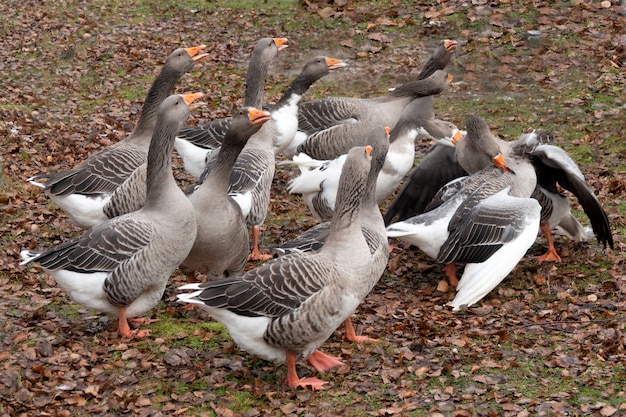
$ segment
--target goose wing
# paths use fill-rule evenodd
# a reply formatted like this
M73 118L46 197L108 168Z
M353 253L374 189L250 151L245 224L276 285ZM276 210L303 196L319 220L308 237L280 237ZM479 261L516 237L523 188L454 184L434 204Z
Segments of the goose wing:
M121 264L149 245L154 233L154 225L149 222L142 221L137 217L119 217L108 222L90 229L81 236L57 246L28 260L27 262L38 262L43 267L50 270L66 269L77 272L109 272L114 270Z
M437 144L431 148L423 159L409 174L409 179L403 188L398 194L386 212L384 218L385 224L389 225L395 219L401 221L415 216L422 213L426 210L429 203L434 197L439 189L453 179L467 175L457 162L454 148Z
M89 195L113 192L117 186L123 182L138 166L145 162L147 155L145 151L133 146L126 146L123 141L119 143L124 145L109 147L93 155L82 163L78 167L54 174L42 174L28 179L32 183L36 183L40 180L45 180L44 189L52 195L64 196L75 193Z
M463 203L449 224L449 237L442 246L437 260L445 263L454 262L479 263L484 262L506 244L513 241L525 230L529 211L536 202L529 198L516 198L508 195L509 187L507 187L489 197L473 196Z
M278 317L287 315L295 311L313 295L324 288L324 282L316 278L331 273L331 269L327 262L322 262L320 258L305 257L300 254L290 254L271 261L246 273L242 276L208 282L199 286L201 292L195 297L210 307L226 309L243 316L257 316Z
M232 117L224 117L226 118L217 119L205 124L197 126L190 126L181 128L177 135L178 140L179 139L185 140L199 147L207 149L215 149L221 146L223 139L231 124Z
M551 192L557 192L557 184L575 195L589 219L593 230L599 242L605 246L614 247L614 243L607 215L593 191L587 183L580 169L566 151L559 147L552 145L543 144L538 146L530 153L533 157L533 164L536 170L539 185Z
M305 102L299 104L298 113L298 130L311 134L337 125L349 123L354 124L359 118L359 102L357 99L338 97L329 97L331 98L318 99Z

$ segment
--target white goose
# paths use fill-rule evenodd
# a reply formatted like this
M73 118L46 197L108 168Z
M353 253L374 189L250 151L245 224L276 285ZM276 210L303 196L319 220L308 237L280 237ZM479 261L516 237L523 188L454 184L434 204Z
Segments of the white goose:
M144 102L138 123L127 138L92 155L75 167L62 172L38 175L27 179L30 183L40 188L62 209L66 212L74 224L83 228L89 228L107 220L102 210L114 190L140 165L145 162L151 138L155 127L158 108L165 98L169 96L177 81L194 66L195 62L208 55L199 52L207 47L201 45L197 47L176 49L167 59L150 89Z
M252 249L249 260L268 259L270 255L262 254L259 250L259 241L260 229L266 218L275 166L274 140L278 137L293 137L297 128L297 114L298 104L302 96L313 83L333 70L345 66L342 60L322 56L313 58L306 63L302 71L281 98L271 110L271 120L263 125L259 131L251 137L239 156L231 174L229 193L239 205L246 218L248 225L252 227ZM200 184L211 170L214 162L210 157L203 173L200 178Z
M440 120L434 118L434 98L430 96L415 100L405 107L395 127L390 131L389 146L384 165L379 173L376 188L376 200L381 203L392 194L411 168L415 158L415 142L420 136L453 147L452 139L458 139L463 136L454 124ZM293 194L301 194L312 213L320 221L327 221L332 217L339 173L345 160L345 155L326 161L315 160L303 154L294 157L293 162L281 162L281 164L296 164L300 166L301 174L290 181L287 190ZM361 145L367 144L366 136L360 139Z
M130 330L128 318L138 317L154 307L162 297L169 277L189 253L196 235L196 223L192 205L179 188L173 176L171 164L174 138L181 124L189 113L188 105L202 94L191 94L186 96L174 95L165 99L159 108L156 124L148 153L148 182L146 204L141 210L112 219L89 230L79 237L41 253L36 253L26 250L22 252L22 266L36 261L49 273L74 301L88 308L113 315L118 317L118 333L124 337L144 337L149 331Z
M471 306L485 296L507 276L534 242L539 225L541 207L536 200L530 197L536 186L536 176L533 166L526 157L517 153L510 147L495 142L484 120L477 116L469 116L467 122L467 135L461 142L467 141L474 146L464 150L458 160L470 163L480 160L486 160L500 168L487 167L467 177L457 180L440 191L442 203L431 211L387 226L387 237L397 237L420 248L428 255L447 265L447 270L451 283L457 286L457 294L450 304L455 311L464 306ZM457 283L454 265L459 262L466 263L462 277Z
M178 295L180 301L196 304L209 312L211 316L225 325L236 343L243 349L264 359L287 364L287 383L290 387L309 386L320 390L325 382L315 378L298 378L295 361L306 359L320 372L342 364L339 359L322 353L318 349L340 324L349 318L380 277L373 274L371 269L384 270L374 266L372 242L363 231L360 220L361 211L360 207L371 162L369 155L371 147L351 149L342 178L337 211L332 221L331 230L323 248L311 253L286 255L272 260L240 276L201 284L191 284L181 287L181 290L197 290L191 293L182 293Z
M219 149L230 124L231 118L227 117L214 120L208 123L196 126L188 126L181 128L176 138L175 149L183 161L185 170L195 178L199 178L206 165L206 160L209 155ZM288 47L288 39L265 37L257 41L251 55L246 74L245 87L243 102L243 106L261 109L263 105L263 100L265 79L271 63L278 53Z

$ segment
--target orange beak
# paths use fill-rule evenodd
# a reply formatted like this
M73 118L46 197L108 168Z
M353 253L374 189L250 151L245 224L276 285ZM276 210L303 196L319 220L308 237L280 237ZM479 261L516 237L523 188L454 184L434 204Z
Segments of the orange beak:
M194 101L199 98L203 96L203 93L191 93L193 94L188 94L182 95L182 97L186 104L189 105Z
M493 158L492 159L493 163L495 167L501 169L505 172L509 172L511 170L507 167L503 154L499 154Z
M274 41L279 51L280 51L287 48L288 46L288 39L286 38L273 38Z
M248 109L248 114L250 122L255 126L261 125L270 120L271 116L270 112L257 109L257 108L252 107Z
M457 46L457 42L453 40L446 39L445 41L444 39L444 45L445 49L449 52L451 52L455 50Z
M206 48L206 45L202 45L195 46L193 47L185 48L185 50L189 55L192 59L193 61L197 61L209 55L205 53L199 54L199 52Z
M367 155L371 157L372 147L371 145L366 145L365 147L365 151L367 154Z
M346 63L339 59L327 57L325 58L328 69L330 71L341 68L345 67L348 65Z
M455 144L464 137L462 133L458 130L457 130L453 136L451 141L453 145L457 145Z

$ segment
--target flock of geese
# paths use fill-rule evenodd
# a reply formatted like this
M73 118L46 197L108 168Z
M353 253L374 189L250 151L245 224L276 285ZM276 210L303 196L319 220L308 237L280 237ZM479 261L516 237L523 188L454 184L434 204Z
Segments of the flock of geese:
M340 359L320 352L319 348L343 322L348 341L365 342L376 340L356 334L350 317L384 273L390 253L389 237L405 240L442 264L457 292L450 305L455 311L478 302L507 276L534 242L540 229L548 236L549 250L542 260L559 260L550 232L558 227L574 240L586 240L588 233L570 212L569 198L558 192L560 186L577 196L600 243L613 247L608 218L575 162L560 148L551 144L551 132L535 131L509 143L495 136L480 116L468 115L465 133L452 124L434 117L434 98L446 89L450 79L445 70L457 45L455 41L444 40L436 48L417 78L378 97L365 99L334 97L299 102L313 83L347 63L322 55L308 61L277 103L263 111L263 88L270 63L288 44L287 38L258 39L249 62L243 106L230 117L195 126L183 126L200 94L170 94L178 80L206 55L204 45L177 49L167 59L147 94L137 126L125 139L90 156L74 168L62 172L41 174L27 179L67 213L73 223L86 230L81 236L44 251L22 250L23 265L37 262L78 304L118 317L118 333L124 337L145 337L150 331L130 328L160 301L170 277L178 267L187 275L189 283L179 288L178 300L200 307L226 326L234 341L243 349L262 358L287 365L287 385L320 389L324 380L297 377L296 362L305 359L320 372L342 364ZM273 246L275 258L259 249L259 232L267 213L276 163L287 164L300 172L286 186L290 193L300 194L319 223L290 241ZM182 157L186 171L199 181L183 191L173 177L172 164L173 149ZM416 139L431 139L436 143L414 169ZM379 205L390 197L404 179L405 183L383 217ZM246 272L249 259L267 260ZM456 264L465 265L461 278L456 277ZM204 275L198 283L196 273Z

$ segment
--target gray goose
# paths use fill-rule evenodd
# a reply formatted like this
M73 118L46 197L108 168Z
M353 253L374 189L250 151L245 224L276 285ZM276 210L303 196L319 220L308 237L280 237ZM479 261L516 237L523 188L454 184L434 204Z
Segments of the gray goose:
M497 144L483 119L477 116L469 116L467 122L467 136L460 142L469 141L473 146L467 147L457 156L462 163L473 164L477 161L486 160L497 167L488 166L467 177L457 180L440 190L442 204L429 211L403 221L390 224L387 228L387 236L403 240L420 248L429 256L446 265L451 284L457 286L457 294L450 304L455 310L472 305L484 297L504 279L517 264L535 240L539 225L541 206L531 196L537 182L535 171L528 158L506 143ZM461 279L457 281L454 263L466 263Z
M301 76L294 81L293 85L285 94L272 117L275 127L269 131L265 130L254 135L257 143L256 147L261 146L262 149L267 149L270 138L274 140L279 137L292 135L295 130L295 107L300 96L297 92L306 88L306 82L302 83L303 77L320 77L329 71L343 66L342 62L333 58L317 57L308 63L303 70ZM107 219L136 210L142 206L145 193L145 164L137 169L122 185L117 188L103 209ZM200 176L198 184L201 184L212 169L212 160L215 154L210 153L204 167L205 171ZM252 175L257 175L262 179L261 175L266 175L271 179L273 175L259 167L259 171ZM265 156L268 161L273 157L266 152L262 153L256 150L256 155ZM230 191L235 192L245 186L250 186L251 182L247 182L239 188L233 186ZM244 169L241 161L236 164L235 171ZM198 185L193 185L187 191L190 195ZM250 209L242 205L242 209L246 215ZM246 181L256 181L255 177L249 178L245 177ZM262 188L256 191L263 197ZM231 118L221 120L227 120L230 127ZM239 179L230 177L235 183ZM269 205L269 194L265 203ZM265 131L265 136L260 134ZM218 146L215 150L219 150Z
M408 82L382 96L368 99L338 97L324 98L301 103L298 116L298 132L292 144L294 150L287 151L285 156L290 157L302 152L317 160L329 160L345 153L374 127L381 126L394 127L403 108L415 98L442 93L446 85L446 77L442 70L447 66L456 47L456 41L445 40L435 50L416 81Z
M421 137L436 141L441 144L453 147L452 140L463 136L454 124L434 118L434 99L432 95L414 100L404 108L396 125L390 132L389 147L384 164L378 177L376 189L376 200L381 204L392 194L413 165L415 158L415 141ZM345 159L344 155L329 161L319 161L311 159L305 154L300 154L291 161L282 163L298 164L301 168L301 175L289 181L288 192L296 194L301 194L314 216L321 221L328 221L332 215L334 204L338 174ZM368 136L359 140L359 145L367 144Z
M183 161L185 170L198 179L205 168L207 156L219 148L231 121L229 117L214 120L208 123L196 126L185 126L179 131L175 144L175 149ZM265 37L257 41L251 55L246 74L245 87L243 102L243 106L261 109L263 105L263 100L265 79L271 63L276 56L278 52L288 47L288 39Z
M590 221L593 232L600 243L613 249L614 245L608 217L580 169L570 156L562 148L549 144L552 140L552 133L548 131L537 131L523 135L509 145L518 148L518 152L529 157L537 173L538 185L532 196L541 203L542 211L540 228L547 238L548 248L545 254L537 258L541 261L561 261L554 245L551 230L557 228L570 238L577 241L587 240L588 234L581 224L570 212L569 198L557 191L559 186L575 195ZM387 226L395 218L400 221L422 213L438 189L448 181L475 172L489 164L489 158L466 162L462 167L457 160L457 156L451 153L448 148L436 145L420 164L409 174L409 180L401 192L397 195L384 216ZM495 143L507 144L489 133ZM461 141L458 151L471 144ZM496 152L495 148L490 152Z
M297 114L298 104L302 96L313 83L333 70L345 66L341 60L321 56L314 58L306 63L303 69L271 111L272 119L251 137L239 156L231 174L229 193L241 207L247 222L252 228L252 249L249 260L269 259L271 255L263 254L259 251L259 240L260 228L266 218L275 166L274 139L279 136L289 137L289 130L292 137L297 128ZM214 163L213 158L208 159L205 170L200 178L200 184L211 170Z
M250 252L248 231L244 216L239 206L228 194L230 175L238 156L250 137L260 129L262 125L270 119L270 113L251 107L243 107L233 116L228 130L224 136L222 145L217 154L214 166L202 184L198 186L189 197L195 211L198 230L194 244L189 254L179 268L190 278L197 272L206 274L208 280L242 274Z
M267 360L287 364L287 384L291 387L308 386L320 390L325 382L315 378L298 378L295 362L305 359L319 371L325 371L341 364L340 360L317 350L353 312L380 278L372 273L372 254L379 243L377 239L373 242L363 229L360 221L362 200L371 163L370 146L355 148L351 150L342 175L339 201L326 243L319 251L286 255L272 260L239 276L198 284L189 284L180 288L181 291L196 290L190 293L179 293L178 298L183 302L196 304L209 312L210 316L225 325L233 339L243 350Z
M373 127L382 126L394 127L403 109L416 98L439 94L445 89L449 79L445 71L439 70L426 79L408 82L382 96L368 99L333 97L309 101L301 104L298 116L298 136L294 139L294 143L300 142L297 147L297 152L306 154L314 159L323 160L333 159L347 152L354 143L359 143ZM302 141L303 135L299 132L303 132L306 139ZM326 116L328 120L321 118Z
M40 188L62 209L66 212L74 224L83 228L88 228L107 220L102 209L114 190L140 165L145 162L150 142L156 123L157 112L161 103L169 96L177 81L187 72L193 68L195 62L208 55L199 52L207 47L201 45L194 47L177 49L169 55L148 93L143 105L140 117L135 127L128 137L92 155L75 167L61 172L37 175L28 179L30 183Z
M371 247L376 249L372 256L377 259L374 263L377 269L371 270L373 274L382 273L388 260L389 254L385 227L376 198L377 182L386 160L386 156L390 146L387 131L382 128L375 128L368 134L367 143L372 146L372 166L368 176L360 217L363 233L371 239ZM278 245L268 246L277 256L294 252L309 252L321 249L329 235L331 228L331 220L316 225L300 234L294 239ZM346 330L346 339L355 342L368 342L375 339L362 336L357 336L350 320L346 320L345 324Z
M181 124L189 113L188 105L202 94L173 95L164 100L159 108L156 124L148 152L148 181L146 203L141 210L112 219L89 230L79 237L38 254L27 250L22 251L23 265L33 262L39 263L69 295L73 301L93 310L110 314L118 317L118 333L124 337L144 337L149 331L130 330L128 319L140 316L154 307L162 297L169 277L189 253L196 235L196 223L192 205L179 188L173 176L171 163L174 138Z

